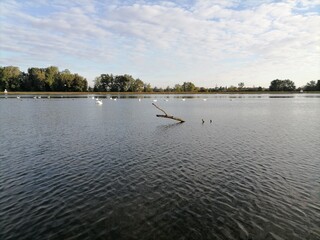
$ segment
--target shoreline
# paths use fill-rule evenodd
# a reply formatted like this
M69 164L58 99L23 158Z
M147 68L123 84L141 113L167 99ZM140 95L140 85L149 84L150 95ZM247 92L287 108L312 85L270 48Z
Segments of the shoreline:
M9 93L0 92L0 95L53 95L51 96L58 95L112 95L178 95L176 94L183 95L202 95L229 94L282 94L320 94L320 91L306 91L302 93L295 91L241 91L237 92L231 91L233 92L224 91L226 92L7 92Z

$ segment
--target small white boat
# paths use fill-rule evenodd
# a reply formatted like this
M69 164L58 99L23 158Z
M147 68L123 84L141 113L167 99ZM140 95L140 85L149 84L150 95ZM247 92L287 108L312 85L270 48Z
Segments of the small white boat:
M153 102L157 102L157 99L154 99Z
M203 99L203 101L207 101L207 99Z
M7 94L8 92L6 88L4 91L4 94Z
M185 101L185 98L183 98L182 101Z
M17 96L17 99L20 99L20 96Z

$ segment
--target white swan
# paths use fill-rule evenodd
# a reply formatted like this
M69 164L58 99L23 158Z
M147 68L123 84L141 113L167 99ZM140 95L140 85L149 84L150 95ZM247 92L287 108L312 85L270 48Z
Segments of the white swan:
M101 105L103 104L102 100L96 99L96 104Z

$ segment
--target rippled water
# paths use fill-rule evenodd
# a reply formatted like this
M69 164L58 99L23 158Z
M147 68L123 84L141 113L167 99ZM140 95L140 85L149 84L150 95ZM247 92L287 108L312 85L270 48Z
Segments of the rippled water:
M320 239L320 95L232 95L182 96L145 96L140 103L137 98L124 97L114 101L105 98L101 107L88 98L51 99L13 98L0 100L0 239L308 239ZM170 113L187 121L178 125L171 120L155 117L162 113L151 105L153 97L157 99L157 105Z

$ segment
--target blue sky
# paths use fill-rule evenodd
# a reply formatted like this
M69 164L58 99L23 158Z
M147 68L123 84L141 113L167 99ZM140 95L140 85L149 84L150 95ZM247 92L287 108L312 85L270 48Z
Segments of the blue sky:
M174 86L177 82L181 84L185 81L193 81L198 87L237 86L239 82L244 82L246 86L259 86L268 87L271 81L277 78L293 80L297 86L301 86L312 80L320 80L320 0L291 0L277 1L267 0L263 1L253 0L187 0L165 1L130 0L126 1L112 0L107 1L91 0L15 0L1 0L0 5L0 66L19 66L21 71L27 71L28 67L39 67L58 66L60 70L66 69L86 77L90 84L100 73L127 74L158 87Z

